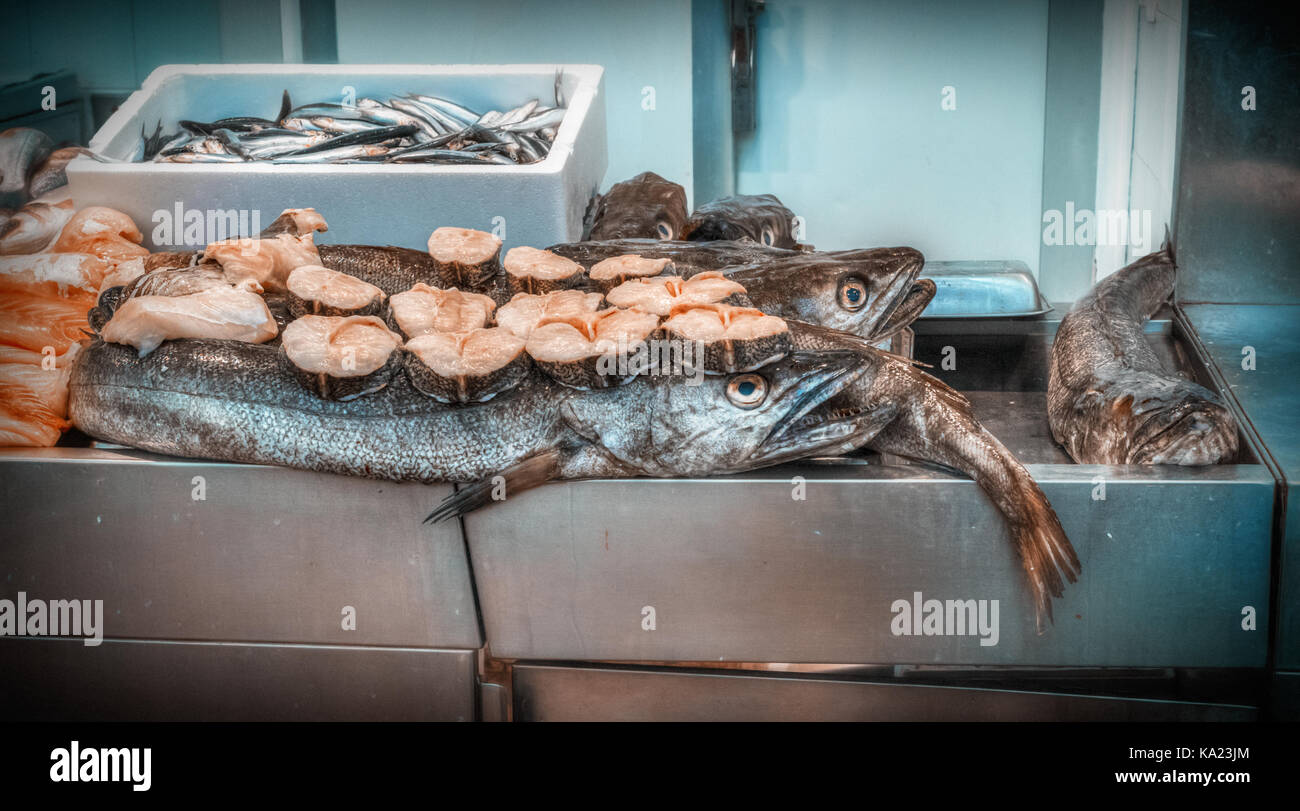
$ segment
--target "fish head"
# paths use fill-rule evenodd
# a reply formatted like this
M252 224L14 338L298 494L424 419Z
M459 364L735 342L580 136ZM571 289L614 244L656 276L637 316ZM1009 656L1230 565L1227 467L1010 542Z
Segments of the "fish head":
M773 194L739 195L714 201L699 208L691 216L686 225L686 235L682 238L694 241L735 240L749 239L764 246L791 249L797 245L794 235L795 213L784 206Z
M1182 380L1178 386L1178 399L1152 410L1135 432L1126 461L1131 464L1171 464L1196 466L1225 463L1234 457L1238 448L1238 430L1233 414L1208 391Z
M645 172L632 179L615 184L606 194L597 198L588 240L639 238L666 240L681 240L687 219L685 188L652 172Z
M581 436L600 447L623 464L649 476L703 476L749 470L802 457L837 445L852 426L803 428L798 424L802 417L850 384L861 371L859 354L848 350L796 351L751 372L724 375L660 374L640 376L620 387L569 398L561 408L566 421Z
M905 301L916 301L920 308L908 308L918 314L933 294L933 284L918 290L918 278L925 260L920 252L906 246L854 251L841 254L807 254L728 271L727 276L743 285L754 305L765 312L777 313L784 317L844 331L869 339L897 330L891 319Z

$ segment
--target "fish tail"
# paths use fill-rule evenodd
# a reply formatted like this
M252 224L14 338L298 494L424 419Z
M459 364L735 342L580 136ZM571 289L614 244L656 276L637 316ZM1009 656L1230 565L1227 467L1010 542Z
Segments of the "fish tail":
M1075 583L1081 568L1079 560L1045 494L1012 453L975 418L970 402L963 395L932 376L904 364L891 365L893 372L913 379L912 389L925 392L926 396L906 405L902 415L903 424L887 426L867 447L940 464L970 476L1003 514L1032 591L1038 632L1043 634L1053 621L1051 598L1063 596L1064 580Z
M456 492L445 498L434 511L428 515L423 523L436 523L453 518L459 518L492 502L503 500L509 496L541 485L558 476L563 455L561 449L553 448L529 457L495 475L471 484L459 486Z
M1051 600L1063 596L1062 574L1069 583L1076 582L1081 569L1078 558L1046 496L1025 470L1017 464L1018 470L1016 492L1006 510L1006 517L1013 541L1027 573L1034 599L1038 634L1043 634L1054 621Z

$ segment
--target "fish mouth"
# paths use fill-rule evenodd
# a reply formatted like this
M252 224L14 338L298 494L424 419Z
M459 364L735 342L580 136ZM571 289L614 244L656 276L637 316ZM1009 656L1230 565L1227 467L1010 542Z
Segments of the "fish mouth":
M933 296L935 288L932 282L917 279L924 266L924 255L911 247L895 247L853 251L836 252L836 257L848 262L850 271L855 264L862 263L870 267L865 272L872 296L866 306L856 312L850 312L849 319L858 326L852 331L873 341L887 337L908 324L923 310Z
M906 293L899 299L896 307L873 332L872 340L882 340L889 338L916 320L922 313L937 293L937 285L931 279L917 279L911 283Z
M1194 398L1185 401L1146 421L1136 434L1134 443L1127 460L1129 464L1173 464L1195 466L1223 463L1235 455L1238 446L1235 420L1227 409L1215 403Z
M798 382L780 396L778 403L786 412L772 427L751 458L751 462L766 465L775 464L849 442L856 431L860 415L845 414L838 418L823 416L810 422L804 420L805 416L856 380L867 368L859 354L851 350L794 351L786 360L795 366Z
M920 298L924 299L915 311L917 316L933 296L933 291L926 293L932 286L921 285L919 292L916 288L917 279L924 265L924 256L913 248L901 247L889 249L892 255L885 266L884 275L889 281L868 309L872 311L869 323L874 324L871 337L884 337L889 327L895 331L911 321L894 326L896 313L903 309L904 303L911 299L913 303L906 309L911 310Z

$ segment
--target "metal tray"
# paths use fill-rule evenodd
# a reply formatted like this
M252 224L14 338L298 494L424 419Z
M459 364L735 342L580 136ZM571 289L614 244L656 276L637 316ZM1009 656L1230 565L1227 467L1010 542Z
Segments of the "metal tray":
M1033 275L1023 262L1001 261L966 261L926 262L920 276L935 281L937 288L936 295L922 315L922 319L955 319L1022 318L1042 316L1052 311L1052 307L1040 294Z

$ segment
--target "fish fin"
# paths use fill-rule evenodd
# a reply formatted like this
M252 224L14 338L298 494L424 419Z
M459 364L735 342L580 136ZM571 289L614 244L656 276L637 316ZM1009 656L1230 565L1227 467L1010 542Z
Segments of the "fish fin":
M1063 597L1062 573L1068 582L1075 583L1081 570L1081 564L1058 519L1042 491L1027 473L1017 486L1016 514L1007 516L1012 538L1027 574L1034 597L1037 631L1040 635L1046 632L1048 625L1053 624L1052 597Z
M292 107L289 90L285 89L282 96L282 102L280 110L275 122L277 126L281 126L284 119L288 117Z
M560 448L553 448L522 460L496 475L471 484L459 486L456 492L444 499L435 510L426 517L423 523L436 523L453 518L459 518L494 501L501 500L510 495L541 485L558 476L563 453Z
M601 206L604 196L596 192L589 201L583 217L583 229L580 241L586 241L590 239L591 232L599 216Z

